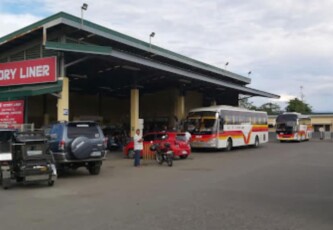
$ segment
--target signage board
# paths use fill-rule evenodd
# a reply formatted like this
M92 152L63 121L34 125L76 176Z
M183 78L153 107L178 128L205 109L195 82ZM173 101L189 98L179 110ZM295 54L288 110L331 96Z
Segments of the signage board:
M34 84L51 82L55 82L57 79L56 57L49 57L45 58L35 59L15 62L0 63L0 86L9 86L30 84Z
M23 124L24 122L24 100L17 100L13 101L8 101L0 102L0 123L11 124Z

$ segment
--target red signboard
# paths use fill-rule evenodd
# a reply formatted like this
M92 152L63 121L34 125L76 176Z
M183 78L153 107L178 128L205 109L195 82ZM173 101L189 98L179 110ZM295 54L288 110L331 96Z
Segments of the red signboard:
M0 87L3 86L19 85L28 84L32 84L50 82L54 82L57 80L56 67L56 57L49 57L45 58L35 59L23 61L4 63L0 63Z
M24 118L23 120L24 114L24 101L22 100L15 100L17 101L12 101L0 102L0 123L13 124L23 124L24 122Z

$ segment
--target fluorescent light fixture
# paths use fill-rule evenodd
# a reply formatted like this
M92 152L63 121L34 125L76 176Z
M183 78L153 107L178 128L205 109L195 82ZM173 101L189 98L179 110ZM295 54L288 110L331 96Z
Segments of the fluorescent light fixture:
M184 79L180 79L177 81L190 84L192 82L189 80Z
M123 65L122 68L125 69L136 71L139 71L141 69L139 68L126 65Z
M87 75L74 74L70 74L69 76L75 78L83 79L87 79Z
M101 88L99 89L107 90L111 92L115 90L109 87L104 87L102 86L98 88Z

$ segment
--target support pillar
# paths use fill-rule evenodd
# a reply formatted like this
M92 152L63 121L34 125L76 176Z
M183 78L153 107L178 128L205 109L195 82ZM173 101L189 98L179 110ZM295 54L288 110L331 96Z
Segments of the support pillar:
M47 95L43 95L43 125L48 125L50 122L50 117L48 113L48 106Z
M175 99L175 106L174 113L175 119L172 125L173 127L173 128L177 129L177 130L181 128L180 126L181 120L185 118L185 97L184 92L181 91L180 93L176 94L177 95Z
M69 80L67 77L63 77L63 81L62 88L61 96L62 97L58 98L57 109L57 120L60 121L69 121Z
M178 95L176 99L176 103L175 114L179 120L179 121L185 117L185 96L183 95Z
M42 124L46 125L49 125L50 123L50 117L48 113L45 113L44 116L44 123Z
M131 123L130 128L131 126L130 132L130 136L133 137L137 128L139 128L139 90L137 89L131 89L130 109Z

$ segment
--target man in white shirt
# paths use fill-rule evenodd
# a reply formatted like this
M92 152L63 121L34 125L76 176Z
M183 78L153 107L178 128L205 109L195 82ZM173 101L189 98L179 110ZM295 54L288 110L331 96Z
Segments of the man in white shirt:
M191 134L187 131L185 133L185 138L187 143L189 143L189 142L191 138Z
M134 158L134 165L135 167L139 167L140 166L140 162L141 152L143 149L143 141L142 137L140 133L140 129L136 129L136 132L133 139L134 143L134 153L135 151Z

